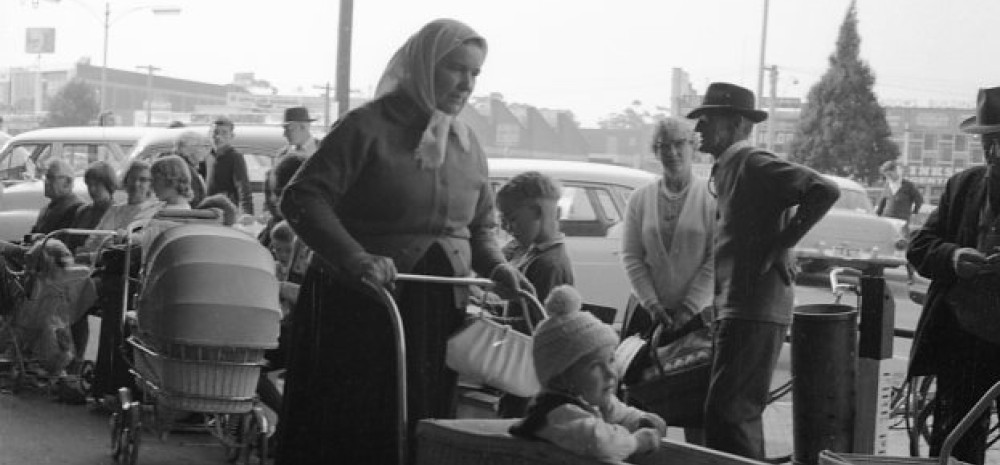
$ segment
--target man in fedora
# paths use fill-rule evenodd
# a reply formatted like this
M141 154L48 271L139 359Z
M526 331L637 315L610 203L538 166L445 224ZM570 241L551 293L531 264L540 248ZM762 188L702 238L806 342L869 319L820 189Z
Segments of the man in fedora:
M998 261L988 256L997 253L1000 201L1000 87L979 90L975 116L960 123L960 131L980 135L986 166L974 166L952 176L947 182L937 208L914 237L906 256L920 274L932 280L918 323L911 351L908 376L937 376L930 453L933 457L939 455L944 439L992 384L1000 380L1000 345L985 339L974 327L960 321L956 312L981 311L1000 315L1000 308L979 308L983 303L972 298L978 288L995 288L1000 281L996 274ZM980 464L984 462L989 423L988 409L953 448L952 456L966 463Z
M702 105L690 112L687 117L697 121L695 130L702 135L701 151L712 154L714 161L709 189L717 196L719 221L715 249L716 296L716 334L711 381L705 405L705 442L707 447L758 460L765 458L762 418L773 372L791 319L793 302L794 260L791 249L840 197L836 185L811 169L779 158L770 152L753 147L748 141L753 125L767 119L768 113L756 109L752 91L729 83L712 83L707 89Z
M300 154L306 157L311 156L319 147L320 141L313 136L310 129L311 123L316 120L310 117L307 107L292 107L285 110L283 124L284 130L283 134L289 144L279 152L276 158L280 158L286 155L294 153Z

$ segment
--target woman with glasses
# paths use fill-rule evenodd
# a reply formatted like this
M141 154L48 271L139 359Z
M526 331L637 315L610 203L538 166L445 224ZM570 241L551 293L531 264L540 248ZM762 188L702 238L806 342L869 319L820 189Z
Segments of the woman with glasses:
M668 118L658 122L652 150L663 166L663 176L637 190L629 198L625 218L623 241L623 262L631 285L636 307L629 314L624 331L625 335L640 332L654 322L664 325L666 331L678 329L712 303L714 288L714 268L713 243L716 203L708 188L708 181L693 176L692 165L698 143L698 135L688 123L676 118ZM687 441L701 442L700 430L686 429Z
M151 197L151 182L150 163L140 160L134 160L127 167L121 181L127 196L125 203L111 205L94 228L98 230L124 230L132 221L151 217L155 212L157 204ZM79 252L88 253L93 253L104 238L95 236L88 239Z

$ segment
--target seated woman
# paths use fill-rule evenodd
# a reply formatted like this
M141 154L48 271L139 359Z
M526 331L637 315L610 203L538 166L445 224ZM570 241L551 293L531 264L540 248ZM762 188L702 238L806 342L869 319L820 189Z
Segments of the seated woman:
M192 197L190 170L183 159L175 155L170 155L159 158L152 163L151 170L151 186L154 194L159 201L154 210L154 214L166 210L190 210L191 206L188 200ZM145 221L142 229L133 239L142 246L143 255L145 255L154 238L163 231L177 224L175 221L150 219Z
M127 167L121 180L127 195L126 203L113 205L107 210L93 229L102 230L124 230L134 221L151 218L160 205L151 196L151 180L150 163L140 160L134 160ZM96 262L95 254L106 237L90 236L77 251L77 262Z
M52 376L66 376L66 369L74 358L75 349L69 328L85 317L97 298L94 284L90 278L90 271L87 267L74 265L73 256L66 245L55 238L36 243L27 254L27 271L28 275L26 295L17 308L17 327L28 352L41 361L44 369Z
M92 202L78 208L72 223L72 228L87 229L94 229L112 205L113 194L118 188L114 169L108 162L98 161L91 164L84 173L84 180ZM83 236L72 236L65 239L66 245L73 251L77 251L89 237Z

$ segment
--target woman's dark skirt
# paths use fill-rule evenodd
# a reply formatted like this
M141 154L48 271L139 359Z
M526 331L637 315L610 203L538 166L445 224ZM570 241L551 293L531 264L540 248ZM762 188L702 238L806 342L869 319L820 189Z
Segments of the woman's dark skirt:
M295 314L283 406L278 429L277 464L394 464L397 452L395 345L388 310L369 293L334 279L328 271L313 265L307 275ZM465 311L456 308L453 287L446 285L399 283L394 294L404 321L408 375L409 431L411 439L417 420L425 418L453 418L456 374L444 364L447 339L462 323ZM419 274L453 276L453 271L442 250L434 246L411 272ZM410 457L414 456L415 442L410 440Z

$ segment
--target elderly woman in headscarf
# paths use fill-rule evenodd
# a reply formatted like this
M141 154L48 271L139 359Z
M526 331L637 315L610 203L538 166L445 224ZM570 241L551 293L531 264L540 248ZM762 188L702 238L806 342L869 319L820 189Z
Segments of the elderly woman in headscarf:
M279 205L285 218L314 254L297 303L278 439L277 464L393 463L397 449L395 353L389 313L365 284L392 287L397 272L462 277L473 271L496 282L501 293L508 296L531 285L504 259L497 244L494 198L488 179L486 155L472 132L456 118L473 90L487 51L486 40L462 22L445 19L428 22L395 53L377 87L375 100L341 117L316 153L299 169L284 191ZM405 282L393 287L404 321L408 375L409 435L418 419L452 417L457 375L444 364L447 339L463 322L467 291L450 286Z

